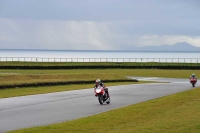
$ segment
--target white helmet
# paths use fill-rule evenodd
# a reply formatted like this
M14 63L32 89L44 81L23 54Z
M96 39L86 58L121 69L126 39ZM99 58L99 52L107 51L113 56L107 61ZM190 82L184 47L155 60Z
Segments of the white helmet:
M102 82L100 81L102 80L98 79L97 78L96 83L100 83L99 84Z

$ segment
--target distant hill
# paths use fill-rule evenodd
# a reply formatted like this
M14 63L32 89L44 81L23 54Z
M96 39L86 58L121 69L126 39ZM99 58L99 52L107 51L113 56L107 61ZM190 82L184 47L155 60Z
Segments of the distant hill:
M184 42L180 42L173 45L170 45L166 44L158 46L146 46L142 47L128 46L129 47L125 46L122 46L121 49L115 50L96 50L98 49L92 50L78 50L62 49L63 50L55 49L56 50L52 49L1 49L0 47L0 50L14 50L31 51L79 51L88 52L92 51L93 52L110 51L110 52L115 51L136 51L140 52L138 51L145 52L200 52L200 47L196 47L188 43Z
M181 43L177 43L173 45L168 45L168 44L157 46L153 46L137 47L133 47L128 50L132 49L130 50L135 51L151 51L153 52L156 51L154 52L159 51L173 52L177 51L178 53L178 51L183 52L200 52L200 47L196 47L185 42L179 42Z

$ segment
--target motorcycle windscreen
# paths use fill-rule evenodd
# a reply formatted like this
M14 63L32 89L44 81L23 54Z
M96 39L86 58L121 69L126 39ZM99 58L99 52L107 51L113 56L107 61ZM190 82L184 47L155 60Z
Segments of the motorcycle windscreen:
M96 93L100 93L101 91L101 86L98 86L96 89Z

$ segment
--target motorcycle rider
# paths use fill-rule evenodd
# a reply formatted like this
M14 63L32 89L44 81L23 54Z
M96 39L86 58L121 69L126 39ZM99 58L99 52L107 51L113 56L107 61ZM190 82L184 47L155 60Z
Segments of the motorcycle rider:
M191 77L189 78L196 78L195 74L193 73Z
M108 90L108 87L107 89L103 83L102 83L100 79L97 79L95 83L94 88L95 96L97 96L97 94L95 90L96 90L96 89L99 85L102 86L107 94L108 97L110 97Z
M193 73L191 77L190 75L190 79L193 78L194 79L195 77L197 83L197 79L194 73Z

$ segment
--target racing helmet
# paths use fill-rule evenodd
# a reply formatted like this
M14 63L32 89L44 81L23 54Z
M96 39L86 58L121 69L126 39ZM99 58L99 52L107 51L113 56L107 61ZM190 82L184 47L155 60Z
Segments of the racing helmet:
M195 74L193 72L192 77L195 77Z
M97 78L96 83L100 84L102 82L100 81L102 80L98 79Z

